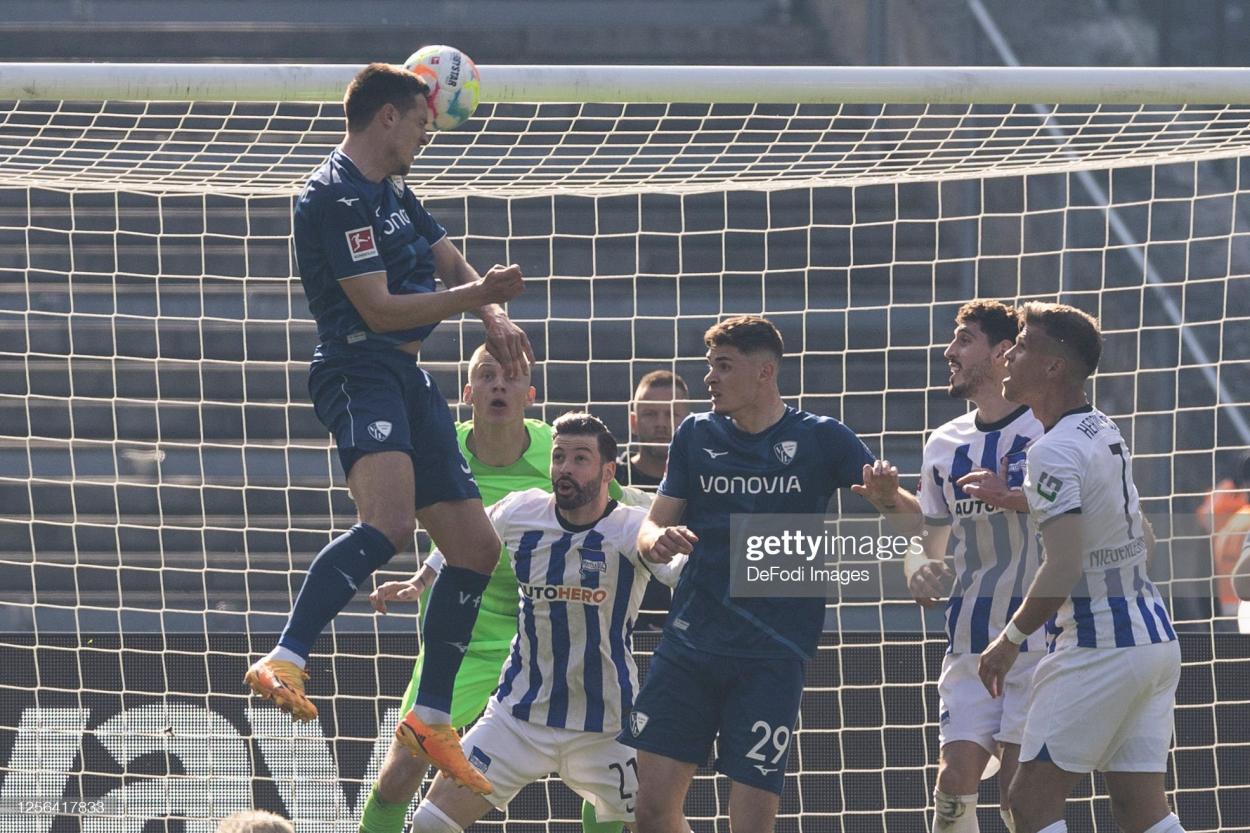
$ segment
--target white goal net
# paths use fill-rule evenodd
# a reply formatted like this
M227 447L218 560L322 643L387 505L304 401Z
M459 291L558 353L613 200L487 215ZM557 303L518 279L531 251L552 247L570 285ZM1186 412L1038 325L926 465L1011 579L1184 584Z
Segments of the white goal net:
M373 616L359 598L317 643L310 669L321 721L297 728L266 704L250 703L240 682L250 657L270 649L314 554L355 518L332 447L306 396L306 368L316 340L292 259L290 207L303 180L342 136L340 95L354 67L0 67L0 831L209 833L224 814L256 805L293 817L301 831L353 831L393 727L418 641L413 615ZM484 103L464 129L435 136L407 180L475 267L518 262L528 287L509 307L539 351L537 417L588 406L626 440L632 387L649 369L675 369L703 399L703 330L725 314L765 313L786 337L782 392L792 404L841 418L915 483L924 436L967 406L946 396L945 348L957 307L971 298L1064 300L1101 317L1107 346L1091 393L1131 439L1138 488L1154 516L1186 518L1250 446L1245 401L1250 379L1250 115L1246 71L483 67ZM927 830L937 757L937 674L945 641L940 621L899 597L830 604L827 635L810 672L777 830L794 832ZM1169 795L1189 831L1250 829L1250 646L1221 600L1207 539L1167 525L1152 569L1171 600L1185 656ZM483 830L577 830L581 801L555 780L533 786ZM421 360L453 401L481 326L467 319L440 325ZM687 807L697 831L727 831L727 782L701 769ZM1068 806L1073 829L1115 830L1102 783L1091 779ZM982 787L982 830L1001 830L992 780ZM633 643L644 663L658 635L639 631ZM410 553L388 567L409 573Z

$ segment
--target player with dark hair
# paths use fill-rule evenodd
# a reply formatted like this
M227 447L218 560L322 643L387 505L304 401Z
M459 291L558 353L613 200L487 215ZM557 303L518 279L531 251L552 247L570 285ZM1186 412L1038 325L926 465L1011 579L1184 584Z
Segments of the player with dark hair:
M431 377L414 362L422 343L442 319L471 311L484 321L487 347L508 375L522 374L533 357L527 338L498 305L520 294L524 283L518 266L496 267L480 278L404 182L415 153L428 142L428 88L410 72L387 64L371 64L355 76L344 97L347 137L312 175L296 202L293 221L295 249L301 280L319 336L308 379L316 414L333 435L360 522L329 543L313 561L277 647L248 670L247 685L300 720L315 719L317 710L304 694L305 664L317 637L372 573L412 543L416 519L440 546L448 562L426 611L423 644L425 671L416 697L417 739L434 765L484 793L491 785L465 761L450 721L452 686L489 577L497 562L501 542L486 517L472 473L459 451L450 410ZM448 289L436 292L436 275Z
M1181 650L1162 599L1146 573L1154 536L1140 509L1128 445L1114 422L1088 402L1084 385L1098 367L1102 341L1097 322L1086 313L1066 305L1030 303L1023 306L1021 334L1006 355L1005 398L1029 406L1047 432L1028 448L1024 488L1033 521L1042 536L1046 556L1022 604L981 656L979 674L990 695L999 697L1026 638L1047 623L1058 632L1049 653L1038 663L1020 751L1020 767L1009 789L1016 833L1065 833L1064 806L1069 793L1095 769L1104 774L1117 826L1133 833L1184 833L1180 822L1167 803L1165 785L1176 691L1181 669Z
M835 490L849 486L885 513L905 513L920 526L916 498L898 488L897 471L884 460L876 461L861 440L843 423L786 406L776 384L785 346L774 324L757 316L740 316L720 322L705 333L712 412L691 414L679 427L671 443L666 475L639 535L639 549L646 560L661 564L681 554L690 554L646 682L636 702L621 742L638 749L639 787L636 830L640 833L675 833L688 829L683 813L684 800L697 766L705 762L719 735L717 769L734 781L728 807L734 833L761 833L772 830L784 781L788 749L802 694L806 661L813 656L824 623L825 603L823 598L731 598L729 517L734 514L823 514Z
M615 469L616 441L603 423L587 413L567 413L553 423L549 491L535 488L509 494L491 507L488 513L504 544L521 590L513 597L514 617L512 648L486 712L462 740L467 758L490 777L495 790L483 797L438 776L412 818L413 833L458 833L494 808L504 808L524 786L552 772L594 806L600 825L629 823L633 820L636 764L633 751L616 740L639 684L630 638L645 584L653 573L672 583L682 562L654 566L639 559L636 536L646 514L643 509L618 504L609 494ZM386 584L374 592L375 607L405 597L402 587Z
M950 372L948 394L973 402L975 409L940 426L928 438L923 453L919 498L925 521L924 552L904 563L911 593L926 608L946 596L947 651L939 681L939 758L932 833L976 833L979 829L976 811L978 787L985 771L1000 761L1000 813L1010 828L1011 822L1007 788L1015 772L1031 688L1033 670L1046 646L1038 633L1023 648L1027 650L1008 677L1004 697L991 698L978 678L978 658L1016 610L1041 561L1041 548L1028 523L1028 506L1022 490L1026 449L1044 432L1028 408L1005 399L1001 383L1006 374L1005 354L1014 343L1019 327L1016 309L994 301L975 300L960 307L953 336L944 353ZM953 538L953 570L946 566L947 547Z

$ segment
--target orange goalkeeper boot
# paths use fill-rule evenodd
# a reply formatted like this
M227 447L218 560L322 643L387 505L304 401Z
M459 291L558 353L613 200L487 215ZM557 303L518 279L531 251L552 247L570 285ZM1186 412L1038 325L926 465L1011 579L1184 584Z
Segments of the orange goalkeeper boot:
M315 719L319 711L304 694L304 681L310 676L302 669L292 662L265 657L253 664L246 674L244 680L254 693L273 702L282 710L291 714L294 720L307 722Z
M395 736L399 743L415 756L423 756L434 766L459 784L481 795L492 793L492 784L465 758L457 732L448 724L427 724L410 710L395 729Z

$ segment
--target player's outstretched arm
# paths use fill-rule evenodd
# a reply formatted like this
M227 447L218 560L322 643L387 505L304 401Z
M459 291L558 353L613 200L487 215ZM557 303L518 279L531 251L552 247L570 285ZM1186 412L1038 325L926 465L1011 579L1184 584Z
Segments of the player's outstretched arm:
M661 494L657 496L652 504L648 515L641 525L637 541L639 554L646 560L653 563L668 563L677 555L691 553L698 537L686 527L679 525L685 509L686 501Z
M863 484L853 484L850 490L866 499L899 530L908 535L916 535L922 531L923 519L919 502L915 496L900 487L897 468L887 460L881 459L863 466Z
M1017 512L1028 513L1028 503L1022 489L1008 487L1006 479L1001 474L984 469L977 469L958 479L957 484L966 494L991 506Z
M535 360L531 345L524 331L510 320L500 304L521 292L519 287L512 296L491 302L469 310L478 316L484 323L487 349L500 364L508 379L523 374ZM522 279L519 267L513 264L506 267L495 264L483 278L448 238L444 237L432 246L436 272L445 285L454 289L480 282L511 285L514 280L519 283Z
M1004 630L982 654L979 666L979 676L993 697L1002 695L1005 677L1015 661L1024 638L1038 629L1057 612L1072 591L1083 571L1083 552L1079 514L1068 513L1053 516L1041 529L1046 556L1033 581L1022 604Z
M387 614L387 601L417 601L422 593L434 584L445 562L445 558L439 550L434 550L417 571L412 578L402 581L392 581L381 584L371 593L369 598L374 610L382 614Z

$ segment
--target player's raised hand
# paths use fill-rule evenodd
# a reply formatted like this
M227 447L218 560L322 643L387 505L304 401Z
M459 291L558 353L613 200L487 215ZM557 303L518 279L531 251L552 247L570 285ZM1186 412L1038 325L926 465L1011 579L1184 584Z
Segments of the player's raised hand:
M1014 490L1008 487L1006 480L1000 474L984 469L976 469L958 479L957 484L967 495L997 508L1012 508L1013 498L1020 497L1020 490Z
M869 465L864 465L862 474L863 484L853 484L850 489L856 494L863 496L875 505L888 505L893 503L899 487L898 469L885 459L880 459Z
M524 286L524 280L520 267L515 264L504 266L496 264L482 277L482 285L487 294L486 303L492 303L503 304L522 293Z
M376 588L370 595L369 599L376 612L387 614L387 602L394 601L417 601L424 590L432 585L437 578L438 571L425 564L412 579L401 581L394 581L386 582Z
M505 315L497 314L485 321L485 344L488 351L500 364L506 378L511 379L526 374L534 360L533 350L525 332Z
M690 554L693 550L693 545L700 539L690 530L684 526L671 526L665 528L662 534L656 538L650 550L644 555L645 559L653 563L667 563L679 554Z
M930 560L912 575L908 583L909 589L917 603L926 608L934 606L947 596L954 575L950 567L943 562Z
M989 693L996 699L1004 693L1006 677L1019 655L1019 647L1006 638L1005 634L1000 634L980 656L978 668L978 675Z

